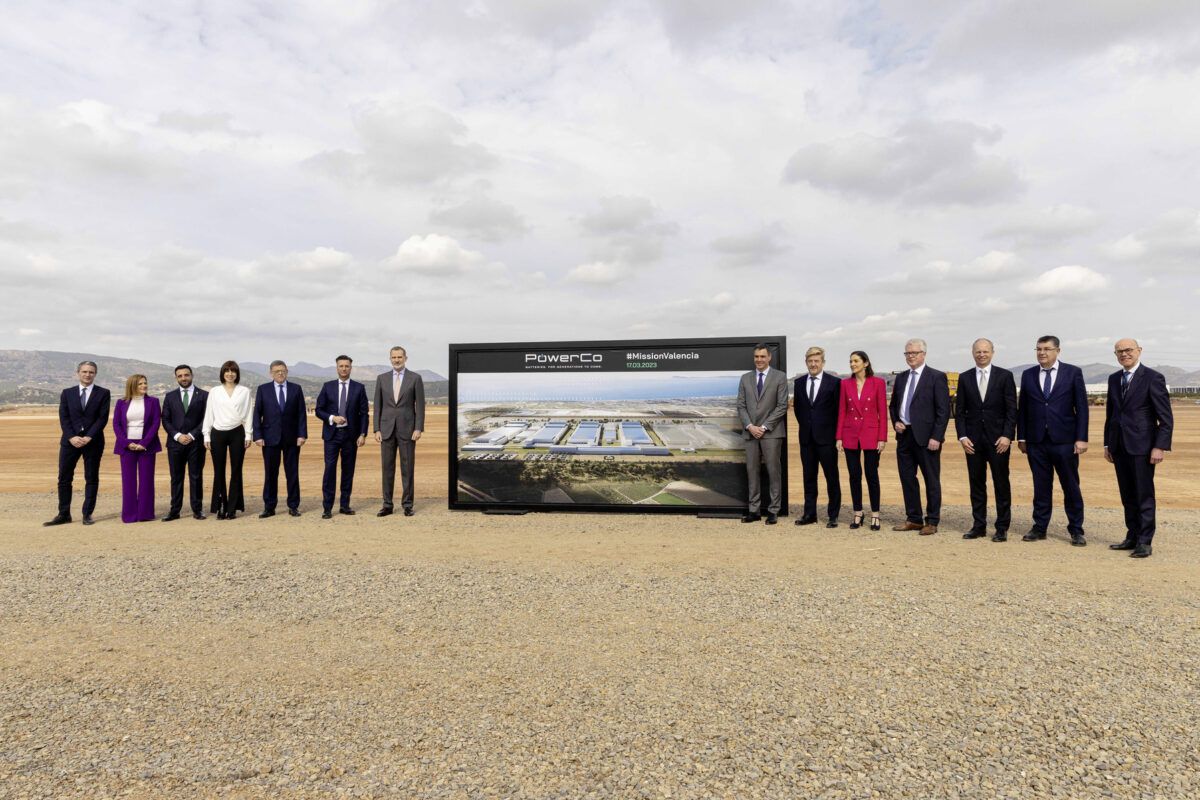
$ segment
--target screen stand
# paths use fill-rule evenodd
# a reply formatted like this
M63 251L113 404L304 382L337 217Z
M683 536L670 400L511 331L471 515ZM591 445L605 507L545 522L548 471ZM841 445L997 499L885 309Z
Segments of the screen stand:
M741 519L742 513L740 512L701 512L696 514L696 517L702 519Z
M529 511L521 509L487 508L481 512L486 515L525 515Z

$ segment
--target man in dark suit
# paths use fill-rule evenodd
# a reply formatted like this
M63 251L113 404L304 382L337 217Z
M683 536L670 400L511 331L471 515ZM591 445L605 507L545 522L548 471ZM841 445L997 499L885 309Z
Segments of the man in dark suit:
M1133 558L1150 557L1156 528L1155 469L1171 448L1173 417L1165 379L1162 374L1140 363L1141 348L1133 338L1117 341L1114 350L1122 369L1109 376L1104 435L1105 459L1114 464L1121 499L1125 515L1126 533L1123 541L1109 546L1114 550L1130 550Z
M973 343L972 354L977 366L960 374L955 403L955 429L966 455L973 517L972 529L962 537L972 539L986 537L987 501L987 474L990 466L996 499L997 513L993 541L1005 542L1011 521L1011 497L1009 466L1012 441L1015 437L1017 402L1014 375L1008 370L991 364L995 348L990 340L981 338Z
M350 379L352 360L348 355L339 355L335 361L338 378L324 383L316 401L315 414L323 423L322 434L324 447L323 500L323 519L331 519L339 459L342 471L340 490L339 513L349 515L355 514L350 505L357 451L364 444L369 422L369 407L364 384Z
M769 485L766 524L773 526L782 507L782 461L786 438L786 416L788 393L786 377L780 369L770 369L772 353L764 343L754 347L753 356L755 369L744 374L740 379L736 405L744 439L748 482L748 509L741 522L752 523L761 520L761 474L764 463L767 469Z
M925 365L927 346L923 339L910 339L905 346L904 355L909 369L897 377L889 408L889 415L897 435L897 464L906 510L906 522L892 528L897 531L919 531L921 535L931 535L937 532L940 521L941 492L940 481L940 454L950 416L950 401L946 374ZM924 479L926 502L923 514L917 470Z
M808 374L794 381L793 405L799 431L799 447L803 470L804 502L802 515L795 521L796 525L814 524L817 520L818 466L824 474L827 490L827 528L837 528L841 502L841 494L836 443L837 438L838 406L840 398L840 380L824 373L825 353L821 347L811 347L806 351L805 358Z
M406 369L406 350L399 345L390 349L389 358L393 369L377 376L374 397L373 425L375 440L382 445L381 459L383 502L377 517L393 514L393 499L397 453L399 454L402 482L402 507L405 516L413 516L415 447L423 432L425 411L423 379L419 373Z
M1018 448L1028 457L1033 479L1033 525L1022 541L1045 540L1052 509L1053 477L1057 473L1062 492L1072 546L1085 546L1084 504L1080 488L1078 466L1079 458L1088 448L1088 409L1086 389L1081 369L1059 360L1060 344L1058 337L1046 335L1037 340L1036 353L1039 366L1026 369L1022 376L1018 408Z
M291 516L299 517L300 490L298 472L300 450L307 438L307 411L301 386L287 381L288 370L284 361L276 360L269 365L273 381L258 386L253 417L253 436L256 444L263 448L265 475L263 495L264 509L259 518L274 516L277 500L279 466L282 459L286 482L288 511Z
M92 514L97 500L100 462L104 451L104 431L109 418L111 397L109 390L94 384L98 368L94 361L82 361L77 366L78 385L64 389L60 396L59 415L61 431L58 474L58 514L43 525L50 526L72 522L70 508L73 490L74 472L80 458L84 460L85 493L82 509L82 520L85 525L93 524Z
M176 367L174 372L179 388L168 393L163 400L162 425L167 434L167 456L170 474L171 499L169 511L162 521L179 520L183 498L183 483L185 471L189 478L189 498L193 519L202 520L206 518L203 512L203 472L206 456L202 432L208 393L193 385L193 372L190 366L184 364Z

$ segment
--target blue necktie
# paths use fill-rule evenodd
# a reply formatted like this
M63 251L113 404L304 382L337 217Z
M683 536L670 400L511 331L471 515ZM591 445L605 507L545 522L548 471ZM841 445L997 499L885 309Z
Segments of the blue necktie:
M1048 398L1050 396L1052 387L1051 377L1052 371L1051 369L1043 369L1044 374L1043 391L1044 398Z
M281 413L282 413L284 409L285 401L284 389L283 384L277 384L278 396L278 406Z
M912 370L907 380L903 405L901 411L901 421L907 425L910 418L909 411L912 397L917 378L917 374L916 370Z
M763 392L763 380L764 378L763 373L759 372L757 380L757 394L760 399Z
M346 411L346 397L347 385L343 382L340 386L338 409L338 416L345 417Z

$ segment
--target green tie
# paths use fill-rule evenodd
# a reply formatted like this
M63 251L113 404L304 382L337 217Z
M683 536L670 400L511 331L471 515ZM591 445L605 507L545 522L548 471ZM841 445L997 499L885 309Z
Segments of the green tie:
M186 415L189 405L189 392L185 389L182 394L183 408Z

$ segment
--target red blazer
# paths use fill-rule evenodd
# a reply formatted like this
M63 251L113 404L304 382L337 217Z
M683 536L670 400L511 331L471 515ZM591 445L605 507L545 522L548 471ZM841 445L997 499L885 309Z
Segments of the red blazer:
M856 379L852 377L841 380L837 435L844 448L855 449L873 449L888 438L886 383L881 377L874 376L866 378L861 395L859 398Z
M161 408L158 398L147 395L144 398L144 414L143 437L135 442L146 448L147 452L156 453L162 450L159 434L161 419ZM130 452L126 447L133 441L127 437L127 428L126 413L128 405L124 399L118 399L113 416L113 427L116 438L114 453L118 455Z

